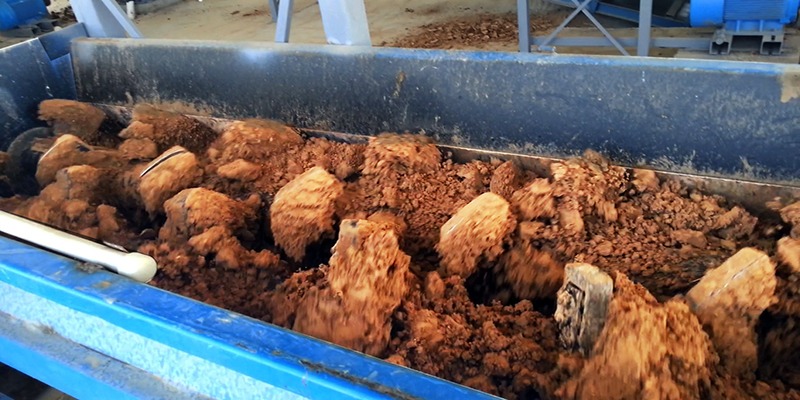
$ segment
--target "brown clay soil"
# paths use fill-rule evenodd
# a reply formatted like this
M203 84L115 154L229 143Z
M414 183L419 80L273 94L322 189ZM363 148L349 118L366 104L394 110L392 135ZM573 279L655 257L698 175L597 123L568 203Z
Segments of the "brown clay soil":
M458 49L466 47L480 47L491 44L502 43L511 43L516 44L518 40L518 30L516 14L482 14L475 16L459 17L445 21L426 24L411 30L406 35L383 45L391 47L437 49ZM548 33L562 22L570 11L556 11L547 14L531 16L531 34L541 35ZM586 26L586 22L579 18L569 26Z
M377 357L509 399L555 398L580 399L800 398L800 241L793 205L783 208L783 221L762 221L736 205L658 178L653 172L616 167L591 150L580 158L552 163L548 176L540 176L503 161L456 163L426 138L416 135L380 135L364 144L346 144L312 137L272 121L238 121L219 134L186 117L141 107L116 148L99 145L117 141L118 131L104 131L96 120L81 125L83 139L65 136L44 165L60 170L49 173L39 196L0 198L0 208L154 256L160 267L152 285L327 340ZM774 293L745 326L758 349L757 364L743 370L728 368L717 346L725 324L705 325L695 314L684 296L712 268L716 268L744 246L765 251L776 266ZM563 281L566 263L588 262L613 276L615 296L609 305L607 321L590 356L562 349L553 316L557 291ZM94 110L65 103L51 103L46 117L54 124L75 125L83 112L95 119ZM748 304L745 290L734 304ZM8 159L0 152L0 174Z

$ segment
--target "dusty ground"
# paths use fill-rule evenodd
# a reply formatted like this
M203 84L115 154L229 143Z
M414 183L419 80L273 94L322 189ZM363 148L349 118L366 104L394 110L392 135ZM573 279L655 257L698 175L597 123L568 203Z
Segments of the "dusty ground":
M406 0L400 1L374 0L366 3L373 46L388 46L471 50L518 51L515 2L487 2L475 0L463 0L456 3L439 0ZM257 0L208 0L204 1L184 0L165 8L137 16L135 23L146 37L157 38L241 41L274 41L275 25L265 2ZM290 42L321 44L325 42L318 6L313 0L296 1ZM542 36L548 33L563 20L570 10L559 8L542 0L532 2L531 34ZM784 52L781 56L761 56L751 51L737 51L724 59L796 64L800 55L800 38L794 28L788 28ZM635 24L599 15L595 16L614 37L636 37ZM581 13L559 36L603 37ZM652 37L711 37L712 32L707 29L669 28L653 28ZM708 55L707 51L652 48L650 56L689 58L720 58ZM556 53L611 55L619 55L613 47L558 47ZM53 0L50 10L63 26L75 20L68 6L68 0ZM25 40L0 34L0 48Z
M148 111L148 124L158 126L178 121L171 149L108 164L105 157L122 149L82 144L58 148L58 160L67 160L37 196L0 199L0 208L155 256L161 267L152 284L193 298L312 335L505 398L619 398L800 398L800 374L794 361L800 352L798 244L797 205L778 205L782 220L762 221L724 199L688 190L646 171L618 168L590 150L581 158L553 163L544 177L500 161L456 164L422 136L386 134L356 146L308 138L276 122L248 121L234 123L216 138L196 134L207 130L176 115ZM606 323L591 353L585 356L562 349L553 314L557 288L563 279L566 262L589 262L614 277L615 287ZM704 289L730 277L731 255L746 246L762 250L759 290L750 290L745 282L726 286L728 292ZM46 114L56 126L96 112L90 109L63 104ZM705 292L724 308L724 314L701 310L697 304ZM120 132L100 129L92 137L100 143ZM733 337L745 337L750 347L730 345ZM730 363L747 347L746 362Z

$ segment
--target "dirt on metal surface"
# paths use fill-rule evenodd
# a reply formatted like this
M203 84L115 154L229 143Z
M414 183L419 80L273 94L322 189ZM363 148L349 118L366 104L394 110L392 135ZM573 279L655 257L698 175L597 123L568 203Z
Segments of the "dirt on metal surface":
M0 198L1 209L155 256L160 268L152 285L295 330L508 399L551 398L577 399L602 398L800 398L800 373L795 362L800 351L800 288L797 204L774 202L774 215L761 217L721 196L709 195L648 171L618 167L591 150L576 159L554 161L538 172L501 160L455 162L451 154L420 135L383 134L363 143L343 143L311 136L275 122L245 121L224 125L224 133L172 114L147 111L152 132L131 138L158 144L159 155L140 142L114 147L83 145L59 149L66 161L36 196ZM590 352L562 348L554 306L569 263L589 263L614 279L614 288L604 326ZM720 282L735 282L736 269L757 264L758 291L725 284L727 292L719 292ZM97 153L120 154L116 163L103 163ZM168 122L174 131L168 141L157 131ZM739 262L742 252L751 252L758 263ZM746 339L750 346L730 346L730 337ZM54 119L67 113L50 112Z

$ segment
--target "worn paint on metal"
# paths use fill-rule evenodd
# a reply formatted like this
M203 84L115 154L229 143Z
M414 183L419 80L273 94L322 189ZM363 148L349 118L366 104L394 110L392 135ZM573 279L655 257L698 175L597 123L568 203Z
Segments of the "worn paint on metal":
M88 272L76 262L0 236L0 311L35 326L49 327L53 333L99 353L156 376L168 383L194 393L221 399L290 399L313 398L338 399L440 398L488 399L493 397L468 388L385 362L240 315L170 293L103 270Z
M304 128L371 135L386 131L424 132L441 144L548 157L569 157L590 148L607 155L614 163L733 178L794 183L800 182L800 160L792 155L799 151L800 108L780 80L800 72L800 66L707 60L636 58L323 46L182 41L80 39L72 43L78 96L82 100L118 106L140 102L181 105L199 110L199 114L222 118L270 117Z
M185 389L169 385L158 377L60 336L53 328L28 322L4 313L0 312L0 362L50 385L61 388L73 397L83 399L189 399L204 400L209 398Z

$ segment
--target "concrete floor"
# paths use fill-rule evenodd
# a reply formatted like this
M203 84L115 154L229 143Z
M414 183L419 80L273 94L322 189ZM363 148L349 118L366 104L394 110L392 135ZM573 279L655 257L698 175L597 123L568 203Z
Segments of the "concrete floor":
M272 21L266 0L185 0L151 13L137 16L135 23L146 37L197 40L268 41L274 40L276 26ZM381 46L418 31L425 24L447 24L456 21L468 21L480 15L516 14L516 0L487 1L483 0L461 0L456 2L443 0L369 0L366 4L373 45ZM315 0L295 0L290 43L325 43L319 10ZM764 57L748 52L740 52L724 58L744 61L754 61L788 63L796 64L800 59L800 39L794 30L790 30L785 48L785 54L779 57ZM462 46L449 44L446 48L457 48L502 51L517 51L517 38L513 36L498 41ZM636 29L626 22L600 17L601 21L618 37L636 37ZM652 49L651 56L690 58L721 58L696 51L677 51L673 49ZM602 54L619 54L612 48L570 48L562 47L557 49L559 53ZM585 28L568 28L562 35L601 36L597 30L585 27L590 26L585 19L575 24ZM698 34L692 30L653 30L652 37ZM61 10L69 4L69 0L52 0L51 11ZM19 42L24 39L0 37L0 47Z
M250 41L273 41L275 34L275 25L271 19L266 0L187 0L156 12L138 17L135 21L145 36L163 38ZM479 0L461 0L456 2L440 0L371 0L366 3L372 41L376 45L394 40L421 25L484 13L495 14L515 12L516 2L512 0L491 1ZM301 43L325 43L320 14L315 0L295 0L290 41Z

